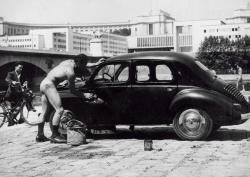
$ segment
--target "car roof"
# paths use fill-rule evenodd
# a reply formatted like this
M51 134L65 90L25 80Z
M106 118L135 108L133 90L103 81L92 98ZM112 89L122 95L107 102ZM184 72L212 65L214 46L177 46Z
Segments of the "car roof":
M186 54L176 52L158 51L152 51L148 52L145 52L131 53L114 57L108 59L108 61L115 61L120 60L118 61L139 60L159 60L172 61L176 61L182 63L186 65L192 65L196 59L196 58L190 56Z

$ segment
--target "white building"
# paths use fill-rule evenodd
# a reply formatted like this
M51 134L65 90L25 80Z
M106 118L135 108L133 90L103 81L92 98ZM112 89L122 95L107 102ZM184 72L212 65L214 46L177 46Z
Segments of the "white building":
M248 4L247 8L243 9L239 9L234 11L233 17L228 18L224 21L218 20L207 20L184 22L175 22L176 36L176 44L175 51L196 53L205 37L213 36L218 37L223 37L228 38L231 40L236 40L245 36L246 35L250 36L250 5ZM183 32L179 29L186 29L190 32Z
M96 32L98 33L94 33L94 37L90 42L90 52L96 56L115 56L128 53L128 47L127 38L123 36L116 35L108 33L104 33Z
M235 24L240 23L238 24L246 23L250 23L250 3L248 3L247 8L238 9L233 12L233 16L232 17L226 18L226 23L229 24Z
M44 36L42 35L37 34L35 35L24 35L12 36L8 36L0 37L0 46L3 47L10 47L19 48L36 49L44 49L45 44L44 43Z
M0 36L11 35L19 35L26 34L30 31L40 31L32 34L38 34L42 33L48 35L50 39L44 38L45 48L65 51L82 52L92 52L92 55L105 55L110 56L123 54L127 47L129 52L157 50L163 50L167 51L172 50L182 52L196 53L204 38L210 36L223 36L235 40L246 35L250 35L250 5L245 8L235 10L233 16L225 19L226 20L207 20L185 21L177 21L169 14L159 9L155 9L146 15L136 17L127 22L114 23L84 24L66 24L42 25L7 22L0 18ZM108 33L119 29L123 29L125 28L131 31L131 35L127 37L127 45L123 37L114 36ZM81 36L87 33L93 34L97 32L103 33L100 37L93 36L89 38L88 36ZM50 32L49 28L53 31L59 31L58 34ZM64 32L60 30L64 28ZM48 39L50 42L48 45Z
M63 51L79 53L84 53L89 54L90 50L90 41L92 38L92 36L73 32L73 30L69 28L52 28L48 29L40 29L30 30L30 35L43 35L44 37L44 41L45 45L44 49L47 50L52 50Z
M26 35L6 36L0 37L0 46L6 47L27 48L31 49L50 50L66 52L79 53L84 53L91 56L113 56L127 53L128 51L127 38L122 36L106 33L98 33L98 35L92 32L85 34L73 32L73 30L69 28L50 28L48 29L38 29L30 30L30 34Z
M174 18L173 18L167 13L161 10L153 10L147 15L137 17L131 21L131 36L128 37L128 43L129 51L131 52L147 50L173 50L174 48L174 38L173 34L174 28Z
M174 47L175 51L180 52L194 52L198 51L198 49L201 43L204 39L204 35L203 32L204 26L208 26L212 25L219 26L223 24L223 22L219 20L198 20L194 21L181 21L175 22L174 27L175 45Z

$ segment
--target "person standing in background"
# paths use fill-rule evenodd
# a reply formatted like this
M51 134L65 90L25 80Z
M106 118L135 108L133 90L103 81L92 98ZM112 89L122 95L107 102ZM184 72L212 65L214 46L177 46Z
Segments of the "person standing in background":
M237 70L237 75L238 73L236 85L237 89L241 91L241 90L244 91L245 90L243 80L242 73L242 69L240 65L238 65L236 66Z

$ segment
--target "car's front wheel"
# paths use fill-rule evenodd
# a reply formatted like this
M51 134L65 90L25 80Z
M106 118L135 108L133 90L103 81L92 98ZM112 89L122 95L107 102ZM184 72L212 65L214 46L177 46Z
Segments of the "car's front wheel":
M202 109L192 108L185 108L178 112L175 117L173 121L174 130L179 137L184 140L203 140L207 138L211 133L213 126L213 122L210 116L206 111Z

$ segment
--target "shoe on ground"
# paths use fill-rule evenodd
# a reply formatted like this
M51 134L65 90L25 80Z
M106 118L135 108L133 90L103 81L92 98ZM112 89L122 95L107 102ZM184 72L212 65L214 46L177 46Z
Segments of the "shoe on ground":
M44 142L49 141L49 138L45 137L47 136L41 135L37 135L36 138L36 142Z
M20 124L24 123L24 119L22 118L21 117L18 121L18 124Z
M12 126L16 123L12 122L9 122L8 124L8 128L10 126Z
M51 136L50 138L50 142L53 143L66 143L67 141L65 138L59 135L55 136Z

